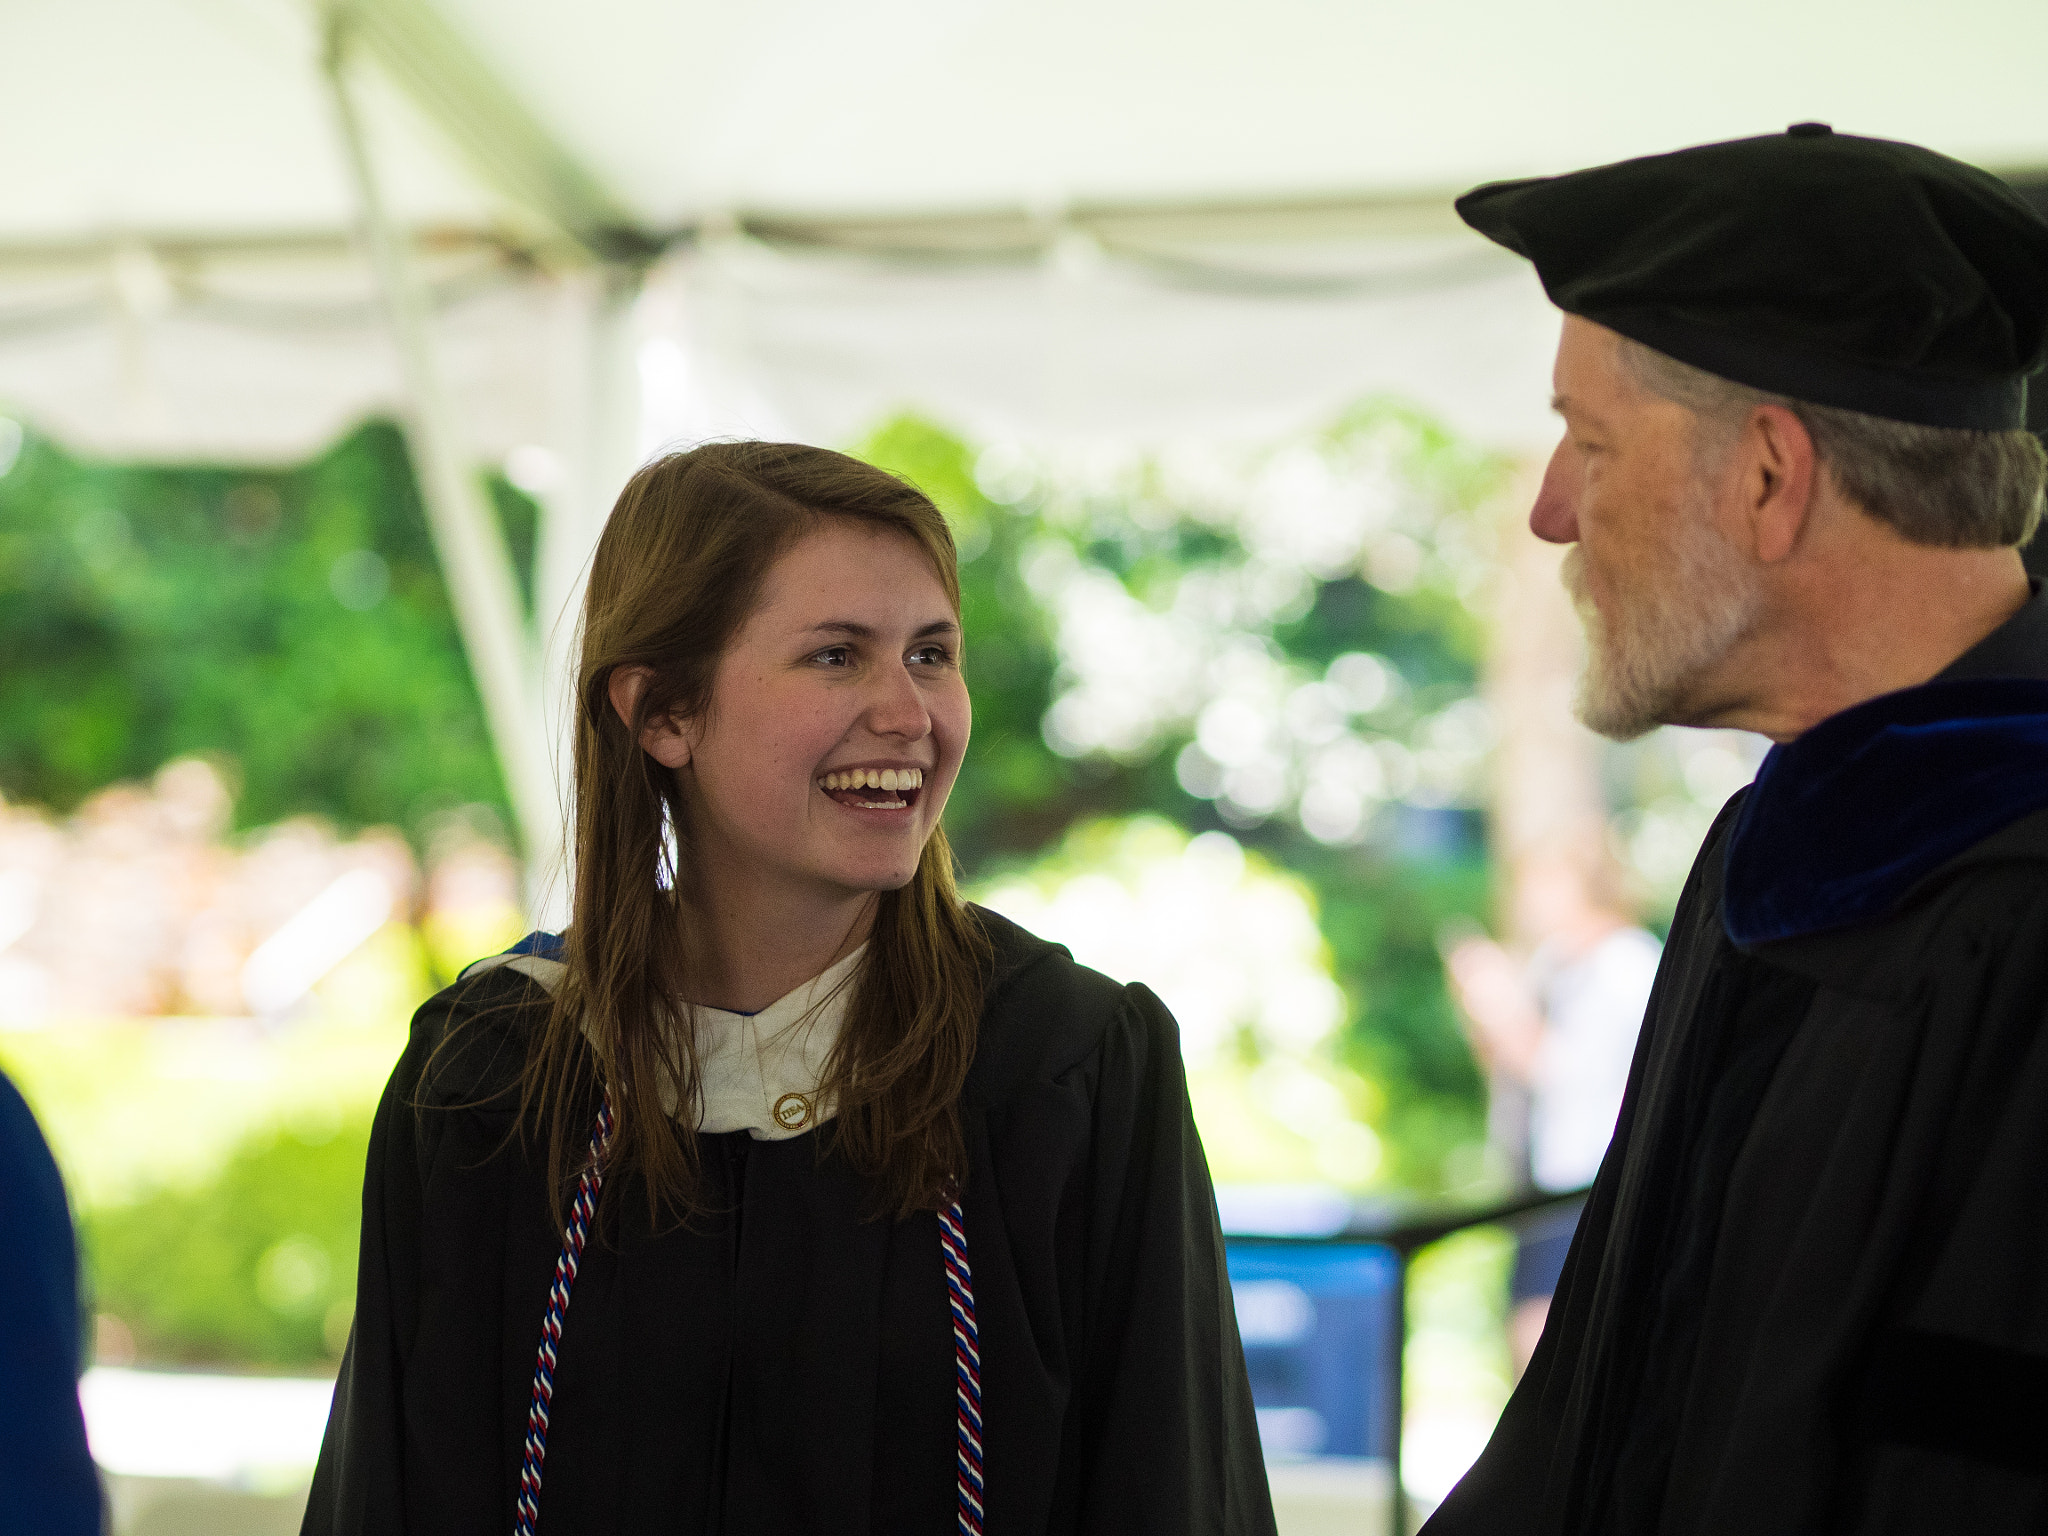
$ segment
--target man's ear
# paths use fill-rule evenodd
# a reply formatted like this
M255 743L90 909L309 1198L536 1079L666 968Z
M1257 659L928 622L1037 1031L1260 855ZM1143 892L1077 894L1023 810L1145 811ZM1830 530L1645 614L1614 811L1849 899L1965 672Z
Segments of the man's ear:
M690 762L692 739L682 723L669 715L644 722L639 737L640 747L665 767L678 769ZM607 687L609 700L622 722L630 727L635 707L653 675L651 669L643 666L618 667L611 673Z
M1792 555L1806 526L1818 486L1819 465L1811 436L1796 414L1783 405L1758 406L1745 426L1742 450L1747 462L1741 488L1756 558L1764 564L1777 564Z

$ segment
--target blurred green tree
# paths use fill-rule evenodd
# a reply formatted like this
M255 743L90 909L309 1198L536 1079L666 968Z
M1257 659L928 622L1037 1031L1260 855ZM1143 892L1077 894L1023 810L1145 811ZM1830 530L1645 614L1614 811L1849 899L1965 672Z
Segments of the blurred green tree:
M313 812L347 826L394 822L415 832L440 808L474 801L505 808L503 786L420 507L402 436L387 423L370 423L306 466L287 471L121 465L77 459L30 433L0 489L0 794L65 810L106 783L146 776L168 759L193 752L230 760L239 784L237 819L246 827ZM530 585L536 521L534 504L499 480L491 485L522 580Z

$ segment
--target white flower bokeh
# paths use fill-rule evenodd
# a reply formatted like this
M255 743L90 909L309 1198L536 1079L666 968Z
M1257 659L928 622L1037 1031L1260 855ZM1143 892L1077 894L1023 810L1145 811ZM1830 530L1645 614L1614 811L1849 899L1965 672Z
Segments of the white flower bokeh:
M1249 1181L1323 1180L1357 1188L1371 1182L1381 1165L1380 1139L1368 1121L1373 1090L1338 1063L1333 1049L1348 1012L1307 887L1217 831L1190 836L1159 818L1148 817L1086 826L1028 869L977 890L975 899L1044 937L1066 945L1078 961L1120 981L1142 981L1154 988L1177 1020L1198 1121L1219 1178Z
M1225 824L1243 829L1286 815L1317 841L1342 846L1366 839L1382 806L1401 799L1428 806L1478 805L1493 734L1483 703L1463 697L1426 712L1394 660L1364 651L1348 652L1319 670L1289 656L1274 635L1308 614L1323 584L1355 576L1393 594L1432 588L1469 607L1484 591L1486 572L1459 508L1420 486L1410 464L1417 430L1405 418L1367 416L1356 429L1302 438L1262 452L1233 455L1208 444L1180 444L1147 459L1092 452L1054 461L1008 446L983 453L976 478L987 495L1037 515L1044 529L1022 563L1026 583L1052 620L1059 665L1055 696L1041 724L1048 747L1062 755L1142 763L1179 738L1175 777L1189 795L1214 802ZM1125 579L1090 553L1101 545L1176 529L1230 535L1226 553L1147 580Z

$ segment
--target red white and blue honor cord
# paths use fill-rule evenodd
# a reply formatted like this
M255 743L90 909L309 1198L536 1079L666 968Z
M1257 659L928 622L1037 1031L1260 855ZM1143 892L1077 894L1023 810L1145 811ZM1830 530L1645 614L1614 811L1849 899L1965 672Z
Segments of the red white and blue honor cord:
M961 1536L981 1536L983 1515L982 1401L978 1330L962 1208L956 1197L938 1217L952 1323L956 1373L957 1464L958 1523Z
M557 1349L590 1224L594 1216L614 1124L608 1096L601 1107L591 1139L589 1157L571 1205L544 1319L535 1373L516 1504L515 1536L535 1536Z
M567 1308L601 1187L614 1124L608 1096L593 1129L588 1160L571 1205L542 1328L517 1497L514 1536L535 1536L557 1352ZM954 1343L956 1387L958 1531L961 1536L983 1536L982 1411L978 1330L962 1207L956 1198L938 1216Z

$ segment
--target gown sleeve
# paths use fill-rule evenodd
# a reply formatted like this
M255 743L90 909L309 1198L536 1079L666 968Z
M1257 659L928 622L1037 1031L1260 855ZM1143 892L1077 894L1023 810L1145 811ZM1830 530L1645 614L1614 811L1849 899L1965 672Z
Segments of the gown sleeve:
M375 1111L367 1161L355 1310L302 1526L302 1536L393 1536L406 1530L402 1372L418 1314L423 1148L417 1093L435 1033L425 1009Z
M1086 1435L1093 1448L1083 1495L1080 1530L1105 1536L1155 1532L1177 1536L1272 1536L1274 1520L1212 1186L1189 1100L1174 1021L1157 996L1134 985L1104 1042L1096 1107L1093 1212L1086 1293L1093 1305L1086 1336L1094 1342L1076 1377L1076 1407L1094 1419Z

